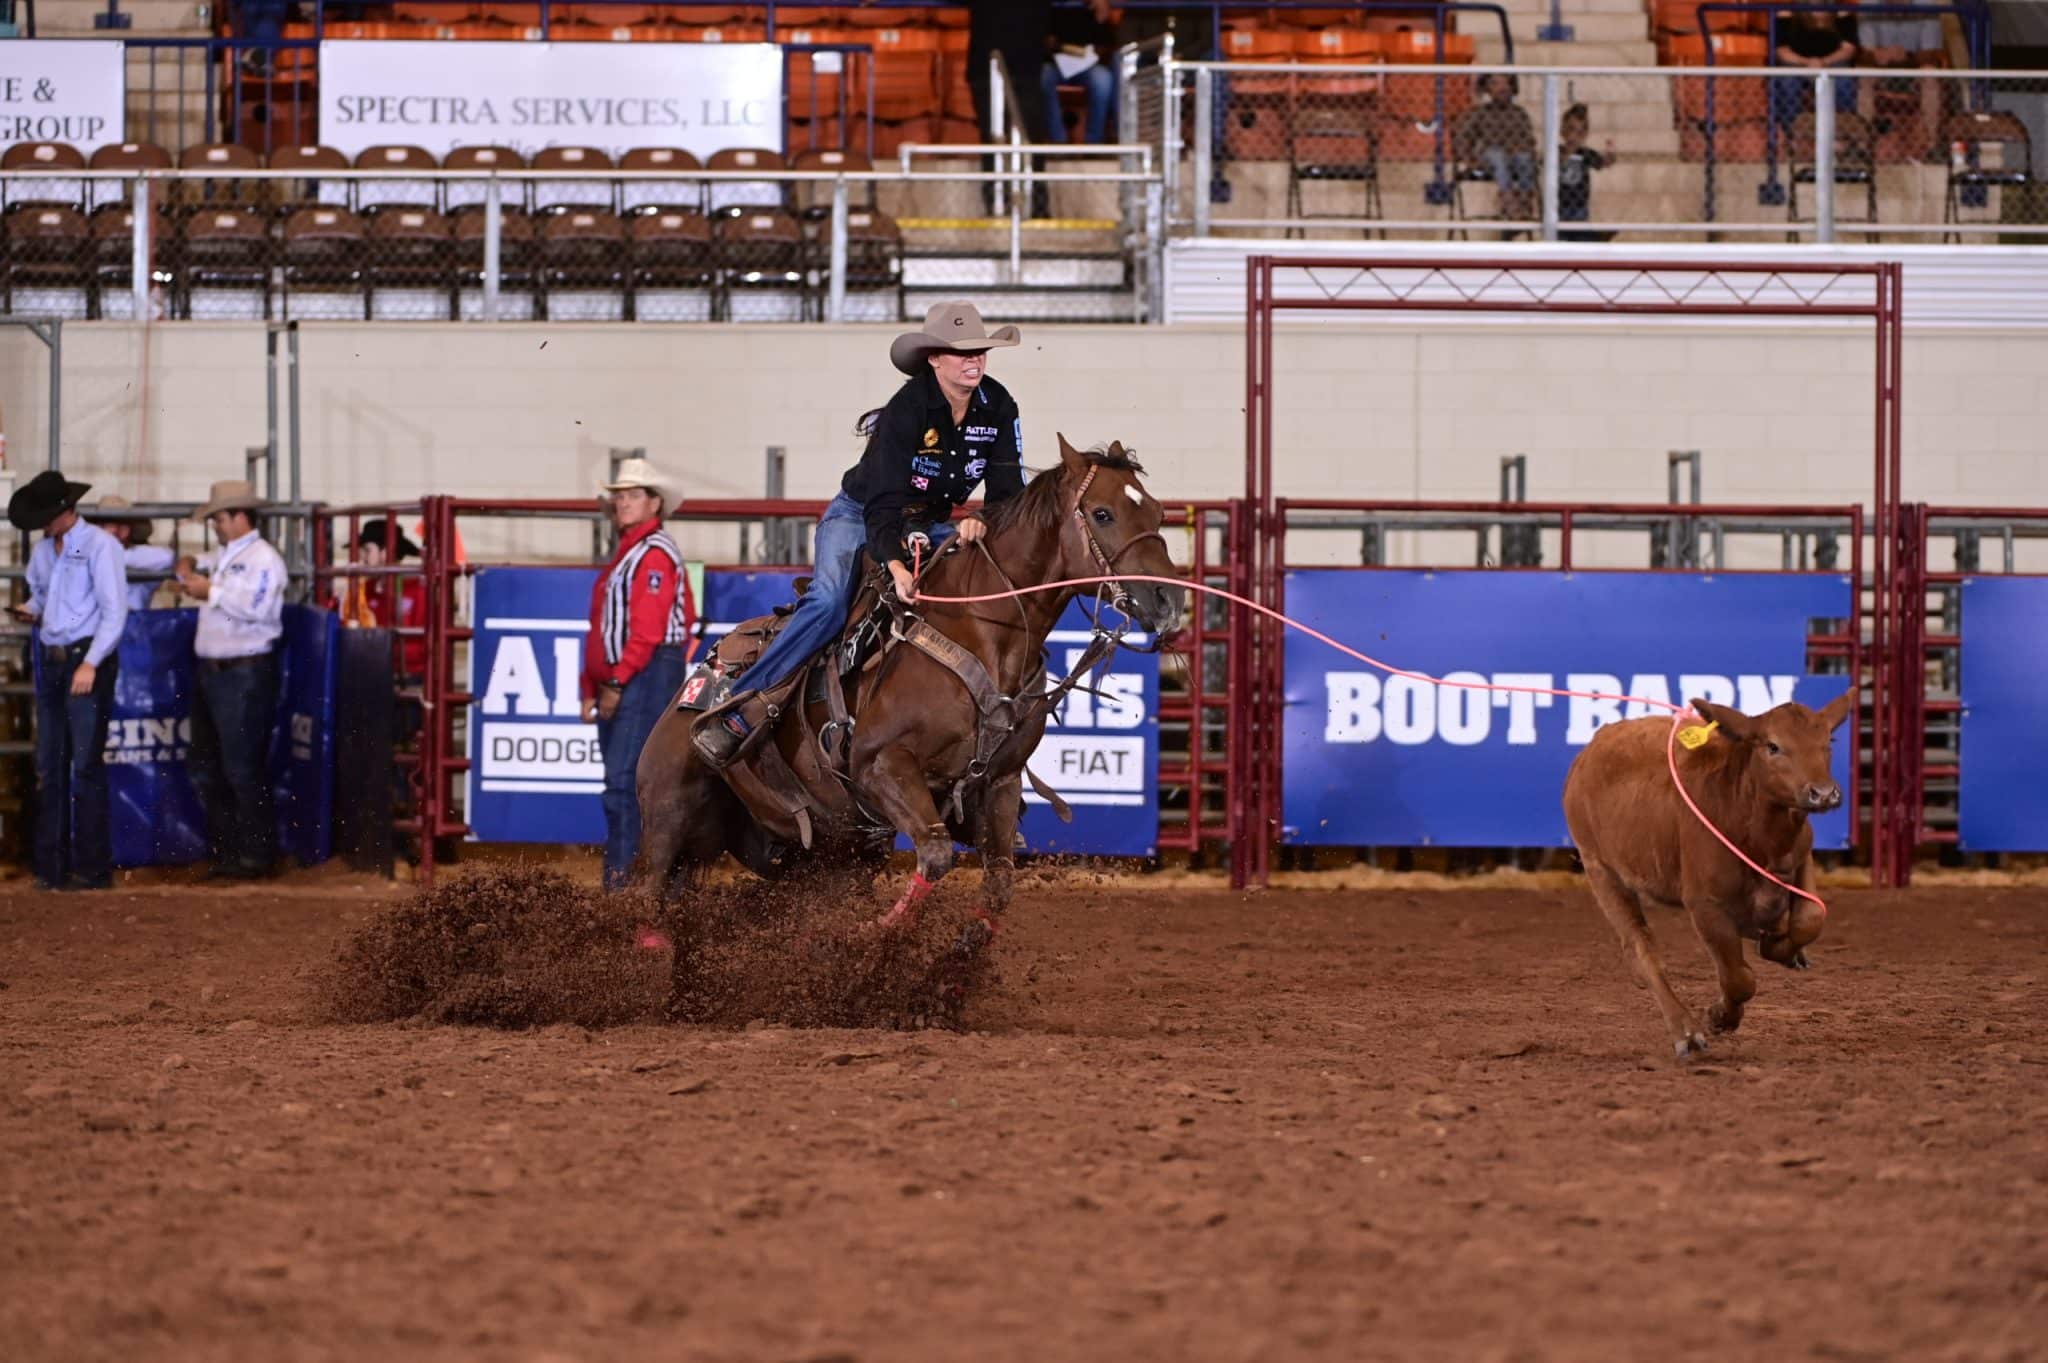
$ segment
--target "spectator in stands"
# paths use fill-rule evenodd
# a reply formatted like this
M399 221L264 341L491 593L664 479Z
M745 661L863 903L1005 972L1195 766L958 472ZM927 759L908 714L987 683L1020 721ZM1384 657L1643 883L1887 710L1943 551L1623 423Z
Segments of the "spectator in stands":
M344 628L418 628L425 622L426 586L421 577L349 577L337 610ZM378 570L419 556L420 548L403 531L380 517L364 521L347 548L353 552L357 566ZM400 650L402 677L419 677L425 672L426 642L423 636L404 637Z
M153 521L134 513L130 501L111 493L100 499L89 518L90 523L106 531L121 545L128 582L127 591L130 611L147 610L158 588L166 582L173 567L175 555L170 549L149 544L153 531Z
M1054 11L1050 54L1042 68L1041 79L1049 142L1062 143L1069 141L1065 115L1059 99L1060 88L1079 88L1086 94L1082 141L1095 145L1113 140L1110 131L1115 114L1116 76L1110 64L1114 59L1115 37L1108 0L1092 0L1089 11L1062 9Z
M613 481L605 484L620 537L616 552L593 588L581 683L584 722L596 724L604 768L603 805L606 823L602 881L607 889L623 889L638 851L641 825L635 773L642 746L684 681L687 645L695 616L682 553L663 528L662 517L670 502L669 483L643 458L623 461Z
M1941 20L1935 15L1904 15L1895 18L1865 17L1858 18L1859 66L1902 72L1947 65ZM1918 127L1913 130L1911 155L1918 155L1935 144L1941 118L1945 82L1899 74L1876 81L1870 110L1879 135L1891 131L1900 115L1918 114Z
M278 648L288 576L283 558L259 533L254 513L266 503L246 480L214 482L207 502L193 514L212 530L218 547L202 556L179 558L173 573L184 595L200 603L195 642L197 660L188 769L206 814L211 861L208 879L251 880L272 874L276 843L269 758L275 728L279 683Z
M80 519L75 507L90 485L68 482L58 471L43 471L11 496L8 515L17 530L45 532L31 553L27 570L30 598L13 610L19 618L39 623L35 675L37 808L32 862L38 887L47 890L98 890L112 887L110 825L104 753L118 665L118 648L128 609L120 547L111 536Z
M1855 20L1822 10L1801 9L1781 11L1775 16L1776 46L1773 56L1776 64L1818 70L1851 66L1857 56ZM1776 78L1771 81L1772 121L1787 125L1802 111L1810 108L1814 86L1812 80ZM1846 80L1835 83L1834 101L1838 113L1855 111L1858 81Z
M1590 127L1589 113L1586 104L1576 102L1566 110L1560 120L1558 159L1558 218L1561 223L1589 221L1593 173L1613 165L1615 158L1615 144L1610 138L1600 152L1587 145ZM1569 241L1603 241L1612 239L1613 233L1587 230L1559 230L1559 239Z
M1462 167L1484 168L1498 189L1498 218L1525 222L1536 217L1536 135L1530 116L1514 102L1518 87L1513 76L1495 73L1480 77L1477 86L1480 102L1462 116L1456 129L1455 154Z
M1002 54L1014 94L1016 123L1027 141L1044 141L1048 134L1040 68L1046 63L1046 36L1052 32L1052 0L970 0L969 44L967 77L984 143L998 142L991 119L990 56ZM1035 185L1032 216L1047 216L1049 200L1043 184ZM994 184L983 183L983 203L993 208ZM984 157L983 170L995 170L993 159Z

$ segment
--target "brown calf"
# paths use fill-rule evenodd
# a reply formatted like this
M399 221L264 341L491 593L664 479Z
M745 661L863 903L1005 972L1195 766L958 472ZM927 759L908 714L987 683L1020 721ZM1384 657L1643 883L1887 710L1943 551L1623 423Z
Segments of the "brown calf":
M1823 911L1747 869L1685 806L1666 766L1670 720L1653 716L1603 726L1574 762L1564 787L1563 809L1594 897L1612 925L1640 982L1652 992L1681 1059L1707 1047L1695 1015L1674 995L1647 929L1643 904L1683 905L1715 962L1721 995L1706 1014L1713 1030L1734 1031L1756 984L1742 953L1743 939L1757 940L1761 957L1791 968L1807 968L1803 948L1821 934ZM1790 702L1754 718L1727 707L1694 699L1692 709L1718 726L1701 747L1678 749L1677 764L1686 788L1703 813L1745 853L1781 879L1812 892L1816 882L1809 815L1837 808L1843 796L1831 773L1832 731L1850 714L1854 699L1853 688L1818 712Z

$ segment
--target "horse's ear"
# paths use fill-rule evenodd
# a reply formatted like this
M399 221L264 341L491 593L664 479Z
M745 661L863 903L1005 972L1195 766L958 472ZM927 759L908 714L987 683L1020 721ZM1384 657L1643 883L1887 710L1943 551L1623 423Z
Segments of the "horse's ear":
M1063 465L1068 472L1080 472L1087 462L1084 456L1069 443L1062 433L1056 433Z
M1114 461L1120 461L1126 459L1126 452L1120 441L1113 440L1107 449L1107 457Z

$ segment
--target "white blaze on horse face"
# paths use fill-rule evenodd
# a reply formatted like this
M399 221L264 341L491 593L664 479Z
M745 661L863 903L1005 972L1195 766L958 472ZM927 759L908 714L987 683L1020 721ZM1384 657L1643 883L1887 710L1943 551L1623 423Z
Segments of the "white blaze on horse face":
M1137 482L1133 481L1126 484L1125 491L1128 498L1136 505L1142 507L1145 501L1145 494Z

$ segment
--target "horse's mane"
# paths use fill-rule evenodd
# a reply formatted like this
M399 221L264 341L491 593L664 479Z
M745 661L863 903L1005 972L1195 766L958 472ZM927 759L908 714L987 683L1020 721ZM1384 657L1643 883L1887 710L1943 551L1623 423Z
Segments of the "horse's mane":
M1022 525L1040 534L1053 530L1067 511L1060 496L1060 464L1034 474L1020 494L1003 502L984 507L980 513L991 534L999 534L1014 526ZM1096 467L1142 474L1144 470L1129 449L1120 447L1114 454L1107 445L1099 444L1081 452L1083 458Z

